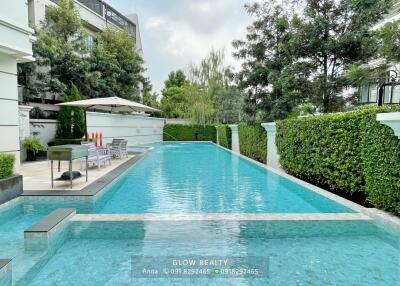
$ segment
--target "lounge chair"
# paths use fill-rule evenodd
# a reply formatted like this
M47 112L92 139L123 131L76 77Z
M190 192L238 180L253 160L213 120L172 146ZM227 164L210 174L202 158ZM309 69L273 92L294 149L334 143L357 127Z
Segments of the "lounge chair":
M121 158L125 156L126 157L128 157L127 146L127 140L121 139L113 139L112 142L107 144L107 147L110 151L111 156L113 157L117 157Z
M96 148L94 144L92 143L88 143L86 144L82 144L89 147L88 163L89 166L96 166L100 169L102 162L105 168L106 164L107 160L111 166L111 160L112 158L110 152L107 148ZM86 158L81 158L80 163L80 170L83 170L83 166L85 166L86 162Z

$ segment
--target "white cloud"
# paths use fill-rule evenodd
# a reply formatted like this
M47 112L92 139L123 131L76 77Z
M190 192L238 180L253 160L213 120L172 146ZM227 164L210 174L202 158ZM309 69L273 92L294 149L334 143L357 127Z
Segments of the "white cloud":
M126 0L129 4L123 5L121 0L113 0L111 4L117 3L129 13L137 12L141 23L141 32L145 58L148 69L148 75L153 83L154 89L160 91L163 87L163 83L170 71L178 69L186 69L190 63L197 63L209 53L212 48L225 50L227 64L236 67L240 64L232 56L233 49L231 44L233 40L243 38L246 32L246 27L251 23L251 19L246 13L243 6L249 0L175 0L171 1L159 0L137 0L133 2Z

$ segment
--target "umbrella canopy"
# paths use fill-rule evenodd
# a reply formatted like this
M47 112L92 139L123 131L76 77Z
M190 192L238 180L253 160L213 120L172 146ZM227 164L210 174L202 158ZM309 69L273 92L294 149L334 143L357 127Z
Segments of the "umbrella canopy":
M57 104L59 106L83 107L85 110L89 109L93 109L111 112L155 112L159 111L159 110L136 102L117 97L106 97L102 98L98 98L83 100L68 102Z

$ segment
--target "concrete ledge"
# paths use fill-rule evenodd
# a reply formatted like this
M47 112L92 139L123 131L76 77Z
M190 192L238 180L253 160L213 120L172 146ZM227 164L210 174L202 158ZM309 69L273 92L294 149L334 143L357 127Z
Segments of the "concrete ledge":
M22 175L15 175L10 177L6 178L0 180L0 204L4 203L13 199L17 197L22 194L23 190L23 182Z
M24 238L25 250L32 251L36 251L49 250L51 247L56 246L63 242L63 231L67 228L67 223L71 217L73 217L76 213L76 209L56 209L51 213L40 221L24 231Z
M12 284L12 264L11 259L0 259L0 285L5 286L11 286Z

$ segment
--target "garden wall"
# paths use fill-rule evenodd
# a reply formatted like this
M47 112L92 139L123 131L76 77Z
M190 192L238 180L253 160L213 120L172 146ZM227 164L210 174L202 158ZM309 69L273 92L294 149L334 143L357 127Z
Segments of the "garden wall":
M141 116L92 112L87 112L87 118L88 132L90 137L92 132L102 132L103 136L103 143L110 143L113 138L122 138L128 140L128 146L160 142L163 140L163 131L165 119Z
M165 141L211 141L216 143L216 128L212 125L205 125L207 126L199 125L191 125L171 124L167 124L164 126L163 139Z
M394 134L392 129L377 122L376 113L395 111L398 107L368 107L353 112L323 115L321 116L277 121L277 135L276 140L282 166L288 173L317 185L328 188L345 196L349 193L361 197L365 197L367 201L379 208L400 214L400 142Z

